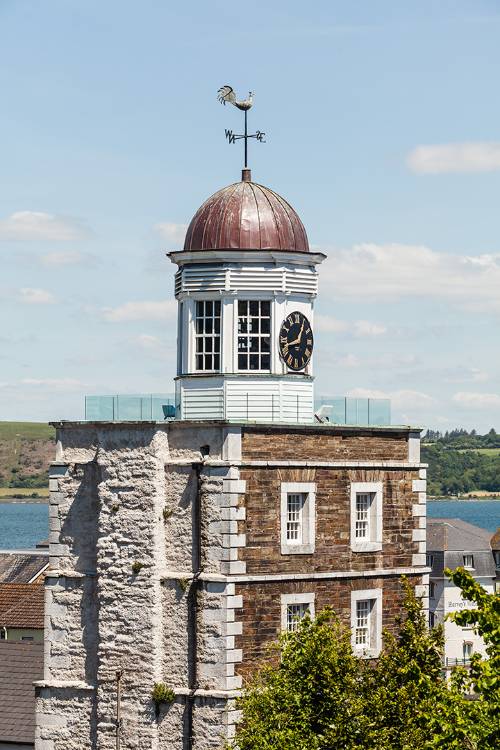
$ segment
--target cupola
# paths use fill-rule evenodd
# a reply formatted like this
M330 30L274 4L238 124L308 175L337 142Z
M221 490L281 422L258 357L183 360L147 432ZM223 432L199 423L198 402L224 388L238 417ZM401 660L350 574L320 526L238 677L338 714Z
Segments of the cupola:
M178 353L176 387L176 413L179 419L217 419L243 421L309 423L313 421L313 302L317 293L318 275L315 267L326 257L321 253L310 251L306 231L297 213L287 201L274 191L251 180L250 169L244 169L241 180L218 191L205 201L195 214L188 228L183 250L170 253L169 258L179 267L175 281L175 294L178 301Z
M184 251L227 250L285 250L289 252L310 252L306 231L297 213L285 199L271 189L251 181L250 169L244 169L241 181L230 185L220 190L207 199L197 211L189 224L184 245Z

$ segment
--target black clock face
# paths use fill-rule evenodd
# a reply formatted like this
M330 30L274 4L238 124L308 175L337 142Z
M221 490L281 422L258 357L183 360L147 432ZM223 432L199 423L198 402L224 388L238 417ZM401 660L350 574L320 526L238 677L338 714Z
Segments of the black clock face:
M294 371L299 371L305 368L311 359L313 348L313 335L310 323L306 317L300 312L294 311L286 317L281 326L279 338L279 347L281 356L288 368Z

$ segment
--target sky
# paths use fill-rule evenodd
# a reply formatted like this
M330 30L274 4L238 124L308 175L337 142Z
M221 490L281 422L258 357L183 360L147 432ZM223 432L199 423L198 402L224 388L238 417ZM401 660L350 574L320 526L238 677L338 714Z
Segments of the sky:
M223 130L241 128L241 113L216 101L217 88L230 83L240 97L256 92L249 127L266 132L266 143L249 145L253 179L281 193L302 216L312 247L329 255L320 268L320 291L315 308L316 396L389 397L394 421L445 430L461 427L500 431L500 207L500 3L496 0L336 0L253 2L131 0L0 0L0 420L82 419L85 394L172 392L175 372L176 305L173 296L173 267L164 254L181 246L186 227L199 205L216 190L240 178L241 144L228 145Z

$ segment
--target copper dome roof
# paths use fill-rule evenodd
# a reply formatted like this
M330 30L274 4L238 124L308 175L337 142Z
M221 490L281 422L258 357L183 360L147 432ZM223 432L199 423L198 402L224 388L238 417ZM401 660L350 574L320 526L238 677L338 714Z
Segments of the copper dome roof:
M220 190L205 201L195 214L188 228L184 245L184 251L195 251L231 249L254 250L283 250L301 252L310 252L306 231L296 212L284 198L268 188L250 181L250 170L243 170L243 181L228 186Z

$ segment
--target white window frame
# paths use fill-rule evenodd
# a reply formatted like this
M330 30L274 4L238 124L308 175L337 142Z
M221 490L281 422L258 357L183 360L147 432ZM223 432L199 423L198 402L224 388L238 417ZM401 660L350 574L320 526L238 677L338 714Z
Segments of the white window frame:
M312 554L315 550L316 506L316 484L309 482L283 482L281 485L281 504L280 515L281 525L281 554ZM302 531L300 543L291 542L287 538L288 504L288 494L305 494L306 498L302 510Z
M294 632L292 631L288 631L288 606L295 604L306 604L308 605L311 618L315 617L315 593L295 593L293 594L281 594L281 630L287 632Z
M470 660L474 652L474 645L472 641L464 641L462 646L463 658L465 660Z
M352 482L350 490L351 546L352 552L373 552L382 550L383 520L383 483L381 482ZM369 514L369 528L370 538L367 540L356 539L356 526L357 494L373 494L373 499L370 505Z
M273 303L272 299L249 296L244 298L242 297L235 300L235 336L234 340L235 344L235 372L254 373L267 373L272 372L273 362ZM252 353L258 356L259 364L259 368L250 368L250 350L240 353L248 358L248 368L240 368L239 363L239 338L246 339L249 344L251 338L257 339L259 346L259 351ZM240 333L239 328L239 323L240 319L239 308L240 302L247 305L248 314L240 317L248 319L253 318L259 319L259 331ZM260 330L261 326L260 321L263 319L269 320L269 333L262 333ZM259 313L255 316L250 315L250 303L257 303L259 307ZM263 369L260 365L263 356L267 356L269 353L269 367ZM269 303L269 317L266 315L262 316L262 303ZM269 352L262 349L262 339L269 339Z
M474 555L471 553L464 553L463 556L463 567L469 570L473 570L474 568ZM471 565L466 564L466 559L470 559L472 563Z
M366 589L351 592L351 642L354 653L359 656L366 658L374 658L378 656L382 647L382 588L375 589ZM370 619L370 644L369 648L361 648L356 645L355 637L357 622L357 602L367 600L371 602Z
M224 322L223 317L223 306L221 298L204 297L199 299L197 298L192 300L191 315L191 331L192 329L191 344L192 349L191 354L192 365L191 371L198 374L205 374L210 375L222 372L223 366L223 326ZM211 355L213 360L215 355L219 355L219 367L210 369L198 369L198 362L197 341L202 340L204 343L207 338L212 340L212 353L206 352L206 354ZM197 322L198 318L197 313L198 304L202 304L206 310L205 306L207 302L214 306L218 303L220 307L220 311L219 316L215 315L214 307L212 316L201 315L201 320L207 320L211 319L213 324L213 329L211 335L204 332L200 334L197 331ZM219 318L219 332L215 333L215 320ZM214 352L215 343L217 339L220 352ZM205 352L200 354L204 357ZM205 349L205 342L202 347Z

